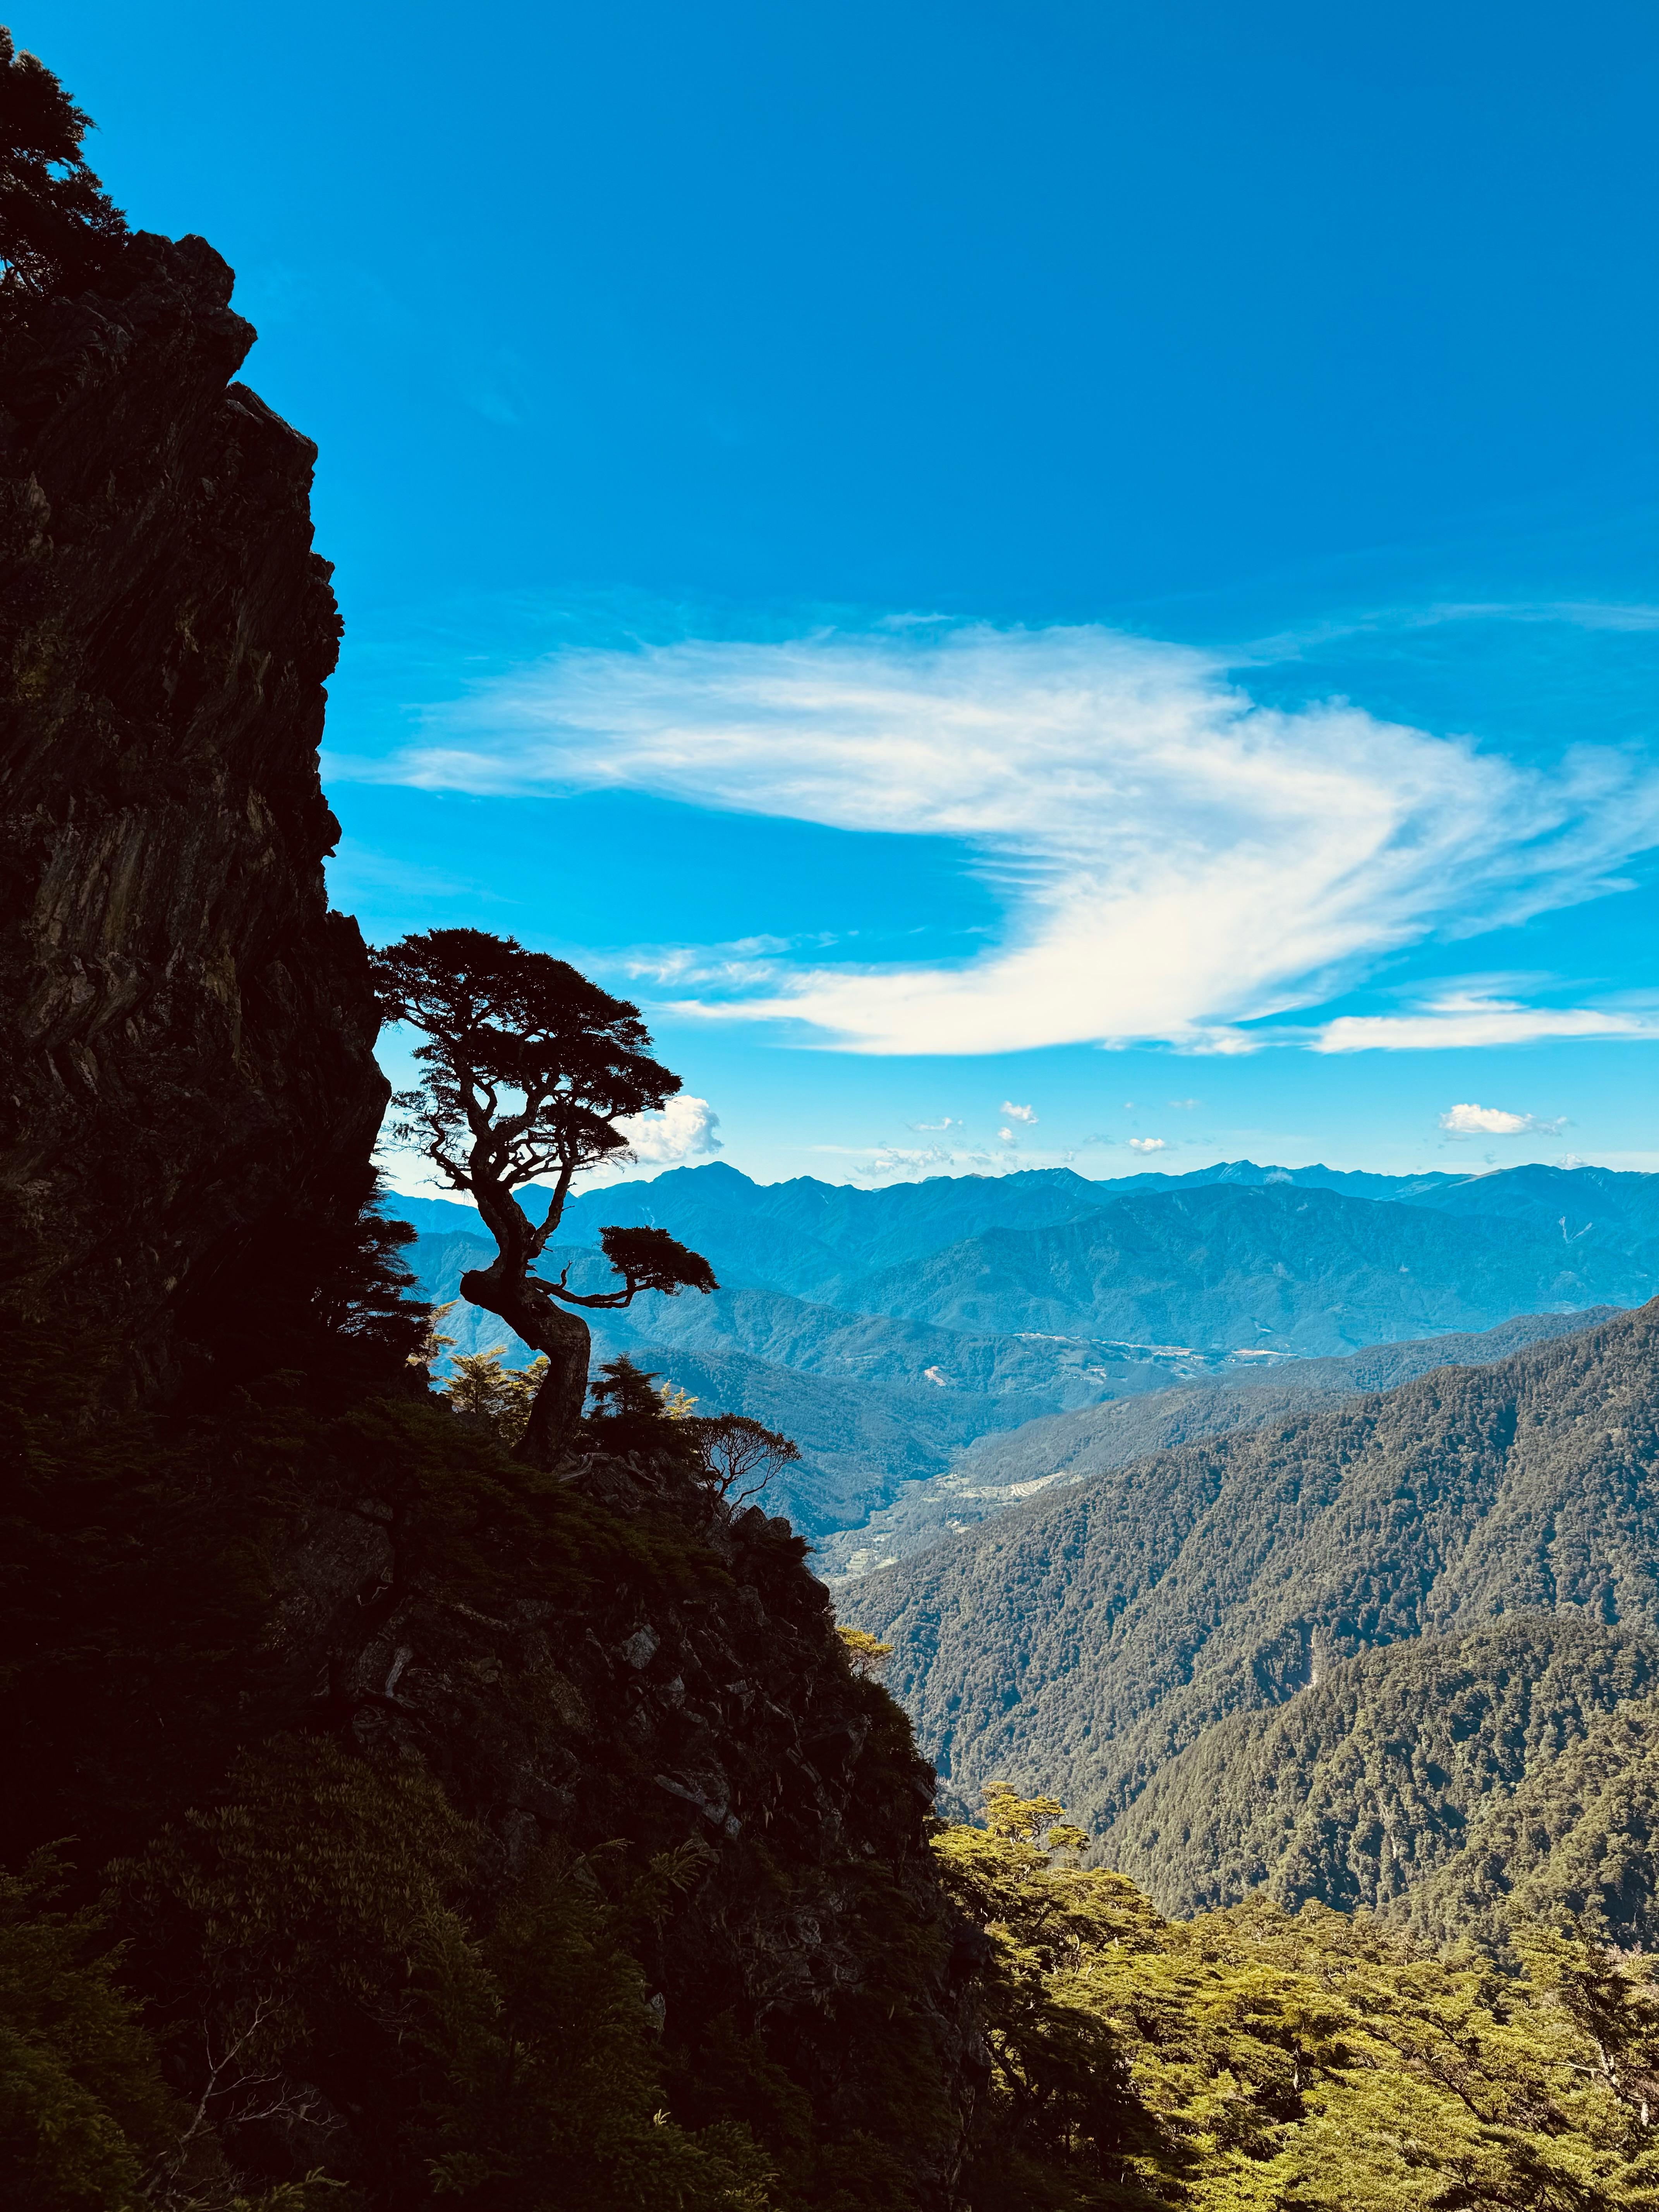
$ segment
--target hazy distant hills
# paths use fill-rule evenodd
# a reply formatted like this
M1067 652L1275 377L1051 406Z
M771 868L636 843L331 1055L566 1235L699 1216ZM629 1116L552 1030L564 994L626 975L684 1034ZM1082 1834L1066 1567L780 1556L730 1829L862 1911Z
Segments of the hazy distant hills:
M1517 1312L1638 1300L1653 1288L1647 1239L1635 1251L1540 1228L1530 1216L1464 1215L1285 1184L1129 1195L1060 1224L1028 1231L994 1229L924 1259L865 1276L847 1287L846 1302L957 1329L1056 1332L1145 1342L1340 1354L1375 1341L1484 1328Z
M1285 1178L1291 1172L1243 1163L1216 1166L1181 1179L1152 1172L1104 1183L1063 1170L1021 1171L1000 1176L940 1177L871 1190L800 1178L780 1184L758 1184L722 1162L672 1170L651 1180L578 1194L568 1201L560 1232L562 1243L597 1244L599 1226L611 1222L663 1226L712 1257L723 1280L817 1299L842 1280L934 1252L992 1228L1036 1228L1060 1223L1133 1192L1194 1188L1215 1182L1251 1186ZM458 1200L394 1197L386 1201L424 1235L477 1229L476 1213ZM1356 1194L1396 1196L1403 1178L1341 1178L1387 1187ZM539 1191L530 1190L523 1200L534 1218L545 1208ZM1293 1170L1297 1176L1327 1178L1333 1170ZM1412 1179L1441 1187L1460 1178Z
M1440 1369L1386 1393L1186 1444L1013 1509L975 1532L842 1589L842 1615L896 1645L889 1677L954 1795L971 1799L991 1778L1054 1790L1098 1831L1127 1811L1154 1774L1226 1715L1285 1703L1346 1657L1421 1634L1443 1634L1516 1609L1577 1610L1594 1621L1659 1633L1659 1303L1485 1367Z
M1068 1407L1098 1402L1107 1392L1134 1394L1159 1389L1170 1376L1226 1371L1224 1356L1141 1358L1072 1339L964 1336L883 1316L852 1314L769 1291L734 1288L707 1297L648 1297L627 1312L591 1312L596 1362L623 1353L691 1393L705 1411L741 1412L793 1437L804 1455L768 1500L812 1539L862 1522L902 1485L942 1473L973 1439ZM492 1246L474 1233L422 1235L412 1253L422 1294L441 1303L456 1298L461 1273L487 1262ZM441 1326L462 1352L507 1345L509 1364L530 1356L495 1315L461 1304L452 1306ZM604 1288L609 1272L594 1249L559 1245L549 1253L555 1271L569 1261L574 1288Z
M1578 1314L1521 1316L1486 1332L1376 1346L1345 1358L1291 1361L1231 1379L1224 1376L1091 1405L981 1437L955 1456L945 1471L902 1482L893 1498L860 1527L820 1536L817 1570L831 1581L892 1564L1044 1490L1073 1484L1178 1444L1328 1404L1334 1398L1386 1389L1445 1364L1489 1364L1531 1343L1577 1332L1592 1321L1610 1317L1610 1308Z
M720 1162L577 1197L560 1225L560 1253L592 1252L606 1223L659 1224L710 1258L723 1286L713 1297L646 1298L627 1314L594 1316L600 1357L624 1350L720 1409L748 1411L795 1436L805 1456L781 1504L814 1539L859 1528L907 1485L948 1474L970 1443L1054 1413L1374 1344L1486 1329L1516 1315L1637 1303L1651 1293L1659 1264L1659 1177L1531 1167L1483 1176L1381 1177L1315 1168L1289 1170L1226 1163L1179 1179L1153 1172L1103 1184L1060 1169L860 1190L807 1180L761 1186ZM389 1200L422 1233L413 1256L425 1294L444 1299L489 1249L472 1210L445 1200ZM495 1317L458 1307L447 1325L464 1350L501 1342L506 1333Z

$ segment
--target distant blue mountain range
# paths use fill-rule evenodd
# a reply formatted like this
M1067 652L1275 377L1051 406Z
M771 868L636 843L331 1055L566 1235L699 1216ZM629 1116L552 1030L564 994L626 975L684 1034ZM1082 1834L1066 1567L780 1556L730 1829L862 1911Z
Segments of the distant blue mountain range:
M909 1483L944 1471L974 1439L1066 1410L1186 1382L1237 1379L1294 1358L1343 1357L1365 1346L1489 1329L1515 1316L1643 1303L1659 1287L1659 1176L1530 1165L1481 1176L1384 1176L1233 1162L1179 1176L1150 1172L1103 1183L1060 1170L951 1178L866 1190L804 1178L765 1186L720 1162L580 1194L568 1204L552 1260L586 1289L608 1279L596 1247L605 1224L659 1225L710 1259L722 1287L710 1297L647 1296L624 1314L593 1314L597 1356L626 1352L693 1392L707 1409L747 1412L795 1435L805 1454L784 1504L808 1534L856 1526ZM411 1256L423 1296L443 1301L492 1249L477 1212L464 1203L389 1195L384 1207L418 1230ZM495 1316L458 1306L444 1324L463 1351L501 1344L507 1334ZM526 1206L539 1218L546 1199L532 1190ZM529 1356L511 1339L509 1364Z

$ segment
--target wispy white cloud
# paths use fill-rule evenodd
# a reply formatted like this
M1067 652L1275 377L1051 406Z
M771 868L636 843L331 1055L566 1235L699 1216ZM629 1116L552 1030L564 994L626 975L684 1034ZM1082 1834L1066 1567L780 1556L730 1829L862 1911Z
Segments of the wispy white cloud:
M960 1171L959 1156L939 1146L912 1150L891 1146L880 1146L868 1152L864 1164L854 1172L862 1177L876 1181L913 1180Z
M1439 1117L1439 1127L1449 1134L1460 1136L1517 1135L1526 1133L1557 1133L1565 1124L1561 1119L1550 1121L1470 1102L1454 1104Z
M1584 1006L1553 1007L1466 994L1452 994L1401 1014L1340 1017L1312 1033L1313 1048L1325 1054L1375 1049L1422 1049L1523 1044L1555 1040L1642 1040L1659 1038L1659 1009Z
M855 635L829 632L782 644L697 641L629 651L573 650L487 686L428 725L428 741L364 772L410 784L494 793L604 785L862 831L899 831L958 840L1005 892L1009 915L1001 943L962 964L858 966L786 951L667 957L656 980L686 992L682 1013L799 1022L847 1048L873 1053L980 1053L1086 1041L1165 1040L1193 1050L1247 1051L1264 1041L1237 1025L1316 1003L1370 960L1431 934L1470 935L1609 890L1629 857L1659 842L1659 769L1625 751L1582 747L1547 773L1334 701L1290 712L1259 706L1204 653L1089 628L1012 632L927 624ZM1414 1021L1421 1042L1500 1042L1525 1009L1466 1013L1462 1036L1438 1015L1346 1018L1302 1036L1328 1052L1407 1040L1380 1024ZM1563 1028L1574 1016L1533 1014L1533 1035L1649 1034L1627 1024Z

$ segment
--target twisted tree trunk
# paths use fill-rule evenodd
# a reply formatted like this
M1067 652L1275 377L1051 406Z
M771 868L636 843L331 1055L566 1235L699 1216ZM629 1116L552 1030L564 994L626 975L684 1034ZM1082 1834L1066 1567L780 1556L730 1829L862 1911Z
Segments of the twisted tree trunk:
M565 1453L581 1417L587 1386L591 1340L589 1329L580 1316L556 1301L541 1285L514 1273L500 1258L489 1268L463 1274L459 1287L464 1298L499 1316L522 1340L546 1357L549 1364L535 1397L527 1425L515 1449L515 1455L544 1469L553 1467Z
M499 1316L522 1340L546 1357L549 1364L514 1455L539 1468L551 1468L565 1453L580 1419L586 1394L591 1340L586 1323L528 1273L538 1248L538 1234L509 1190L491 1177L478 1176L473 1187L479 1210L497 1245L498 1255L488 1268L463 1274L459 1287L465 1299Z

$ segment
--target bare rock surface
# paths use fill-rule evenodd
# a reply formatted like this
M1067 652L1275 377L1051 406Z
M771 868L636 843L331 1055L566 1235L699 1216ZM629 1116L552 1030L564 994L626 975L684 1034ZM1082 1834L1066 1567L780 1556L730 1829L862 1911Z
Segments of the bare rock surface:
M376 1023L356 925L327 909L321 863L339 835L318 781L317 748L341 629L325 564L313 550L308 496L315 448L234 379L255 333L229 307L232 271L204 240L137 236L99 295L40 301L0 337L0 1291L15 1315L82 1326L120 1340L141 1377L168 1376L180 1307L234 1258L252 1224L365 1158L386 1093L371 1053Z

